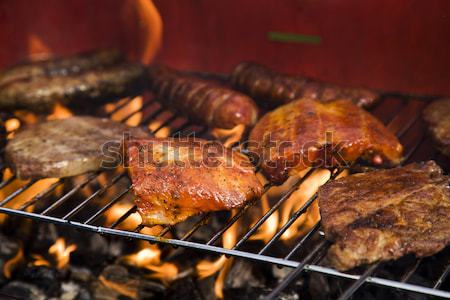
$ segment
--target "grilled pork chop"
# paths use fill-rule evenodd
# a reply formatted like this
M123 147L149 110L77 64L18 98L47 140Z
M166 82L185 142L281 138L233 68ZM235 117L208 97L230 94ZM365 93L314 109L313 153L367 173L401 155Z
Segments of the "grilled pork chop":
M390 166L399 164L401 160L402 147L398 140L382 123L369 113L358 107L349 100L339 100L328 103L323 103L310 99L300 99L280 107L262 117L252 130L249 137L249 150L255 154L260 160L262 169L272 182L281 183L291 175L310 166L322 166L329 167L349 163L362 158L374 164Z
M397 259L407 254L413 253L420 257L432 255L441 250L450 243L450 200L449 177L442 175L442 170L433 160L425 163L415 163L392 169L353 175L327 183L319 189L318 198L323 227L327 238L335 242L333 246L329 249L327 257L332 266L340 270L347 270L362 264L367 264L382 260Z
M121 153L120 143L123 139L124 134L128 132L133 136L143 137L148 135L143 131L137 128L130 128L123 124L111 120L84 116L78 116L65 119L51 121L39 124L20 130L8 143L5 150L5 156L8 163L15 172L16 176L21 179L51 178L58 178L67 177L98 170L102 167L110 167L117 166L117 161Z
M423 115L425 119L429 126L429 130L433 138L436 143L438 149L445 155L450 157L450 99L441 99L433 102L424 110Z
M206 212L232 209L240 207L250 200L261 195L262 191L262 186L254 173L253 167L247 157L240 153L224 147L220 144L199 139L148 138L131 141L128 147L129 174L133 184L133 189L137 198L135 202L142 217L143 224L150 226L158 224L174 224L182 221L191 216ZM209 158L212 153L213 159Z
M145 69L142 65L127 63L124 63L106 68L95 69L73 74L54 76L42 76L34 78L17 80L4 85L0 86L0 108L9 110L18 109L28 109L37 112L47 112L52 109L56 101L60 101L65 104L79 105L86 102L90 105L97 104L102 104L108 101L117 100L123 97L133 95L142 92L146 85L145 74Z

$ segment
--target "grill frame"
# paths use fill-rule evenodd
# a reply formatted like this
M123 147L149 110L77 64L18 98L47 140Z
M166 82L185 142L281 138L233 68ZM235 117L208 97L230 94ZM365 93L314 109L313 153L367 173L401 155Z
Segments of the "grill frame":
M76 193L96 179L102 172L91 173L81 182L76 185L39 213L25 211L25 209L48 196L60 185L64 184L64 179L60 179L45 190L17 209L7 208L6 205L38 181L33 179L0 201L0 213L46 222L101 234L148 241L152 243L159 243L194 249L207 252L274 264L294 269L266 299L273 299L296 278L306 271L315 272L334 277L352 280L352 284L343 293L339 299L348 299L365 283L369 283L381 286L445 298L450 298L450 292L438 289L449 275L450 271L450 264L445 267L443 272L433 284L432 288L424 286L407 283L408 279L414 274L422 260L418 259L414 266L405 273L400 281L392 280L374 276L375 272L383 263L378 263L367 267L363 273L359 275L341 272L319 265L320 259L316 256L329 245L322 236L322 242L311 251L303 248L314 235L320 234L320 222L313 226L308 233L295 244L286 256L282 257L270 256L266 254L267 250L276 243L284 231L288 229L307 209L314 201L316 194L312 197L296 212L290 216L289 220L282 226L267 244L257 253L245 251L239 249L256 231L283 203L314 170L310 170L304 177L296 181L292 186L241 238L232 249L228 249L214 245L220 238L255 202L250 203L242 208L206 243L193 242L188 240L198 228L205 224L209 214L204 215L184 236L178 239L163 238L171 227L165 227L158 236L149 235L141 233L143 226L138 226L133 232L115 228L136 210L134 206L108 227L93 225L103 213L120 201L131 189L131 184L83 222L71 221L72 217L85 208L90 201L104 193L122 179L127 177L125 171L118 174L105 185L95 191L62 217L54 217L51 213L66 202ZM421 111L426 104L422 100L396 96L402 104L396 109L395 105L386 114L386 119L391 127L401 126L396 129L398 136L402 136L414 127L416 123L420 121L420 113L409 119L405 124L399 121L402 111L406 113ZM426 140L424 132L416 138L415 143L406 154L407 162ZM125 122L155 103L152 99L146 98L141 108L126 115L121 121ZM149 123L165 111L160 107L141 119L140 125ZM178 115L172 114L155 129L150 132L154 134L177 119ZM108 113L109 117L126 107L134 98L130 98ZM4 188L16 179L14 175L0 183L0 188ZM301 250L306 251L307 256L298 261L292 258ZM185 129L194 124L185 122L170 135ZM375 109L386 101L392 100L393 96L386 96ZM195 133L201 135L207 132L207 128L203 127ZM336 177L341 170L335 170L331 176ZM7 166L1 166L3 170Z

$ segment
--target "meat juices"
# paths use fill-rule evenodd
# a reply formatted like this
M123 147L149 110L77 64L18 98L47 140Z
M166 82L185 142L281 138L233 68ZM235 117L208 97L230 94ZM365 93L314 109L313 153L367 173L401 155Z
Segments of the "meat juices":
M413 253L418 257L429 256L438 252L450 243L450 199L449 178L443 175L442 169L433 161L422 163L413 163L403 167L353 175L329 182L320 188L318 194L318 201L324 230L326 238L334 242L328 252L327 258L329 263L339 270L348 270L360 265L399 258L405 255Z
M381 122L365 110L358 107L349 100L339 100L327 103L323 103L310 99L301 99L282 106L264 115L250 132L248 149L258 157L263 171L270 181L277 184L282 183L290 176L308 167L315 166L325 167L346 166L361 158L370 163L380 166L395 166L401 162L403 148L394 134L387 129Z
M229 210L243 206L246 202L260 197L263 189L253 170L253 166L245 155L224 147L220 144L200 139L149 138L133 140L129 143L128 150L129 174L132 181L134 193L137 197L135 201L142 219L142 224L150 226L161 224L173 225L197 214L214 211ZM209 160L205 151L215 154L213 159Z
M149 68L149 75L150 85L158 100L163 106L169 109L187 117L193 121L214 128L231 129L238 125L250 126L255 124L258 116L258 109L254 101L245 95L212 82L184 75L176 71L164 66L154 66Z
M281 74L274 71L264 66L250 62L244 62L235 67L232 73L231 78L232 85L237 89L249 95L254 99L263 104L271 106L278 106L295 100L301 98L308 98L315 99L322 102L328 102L344 98L350 100L360 107L369 107L376 103L379 98L378 93L369 89L353 87L344 87L333 84L323 82L309 78L300 76Z

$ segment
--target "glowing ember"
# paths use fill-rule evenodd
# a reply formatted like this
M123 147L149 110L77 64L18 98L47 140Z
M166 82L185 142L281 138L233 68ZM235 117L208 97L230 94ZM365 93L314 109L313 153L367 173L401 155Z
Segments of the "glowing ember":
M60 269L64 268L69 262L70 260L70 254L76 250L77 246L73 244L66 247L66 244L64 239L62 238L58 238L54 245L52 245L49 249L49 254L53 255L55 259L57 268Z
M8 133L17 130L20 126L20 122L19 120L15 118L10 118L12 119L8 119L5 123L5 126Z
M23 262L24 258L24 254L22 248L20 248L15 256L6 262L3 267L3 273L6 278L11 278L12 272L16 266Z
M55 105L53 112L53 113L47 116L47 120L65 119L73 115L73 114L68 108L57 102Z

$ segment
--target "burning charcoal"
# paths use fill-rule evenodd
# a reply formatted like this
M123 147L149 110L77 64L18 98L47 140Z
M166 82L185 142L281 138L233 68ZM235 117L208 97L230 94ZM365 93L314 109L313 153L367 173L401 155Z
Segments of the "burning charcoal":
M180 278L172 282L167 291L166 298L168 300L203 300L204 298L199 290L199 289L194 280L191 276L185 276L187 277Z
M71 265L70 268L70 278L75 281L80 282L86 283L91 281L93 278L93 276L91 270L87 268L83 267L79 267Z
M47 295L51 296L55 296L59 293L60 289L60 282L58 273L55 269L43 266L33 266L25 268L20 278L26 282L34 284L40 288Z
M225 289L247 288L246 287L252 288L263 287L267 285L266 280L271 274L270 266L259 264L261 265L255 264L245 260L240 259L238 260L234 260L232 267L226 278L225 285Z
M12 281L6 285L0 290L2 294L6 295L19 299L47 300L47 296L37 287L34 285L20 281Z
M63 282L61 286L61 294L59 297L59 299L69 300L73 300L77 299L78 295L80 295L81 289L82 288L78 285L72 282Z

